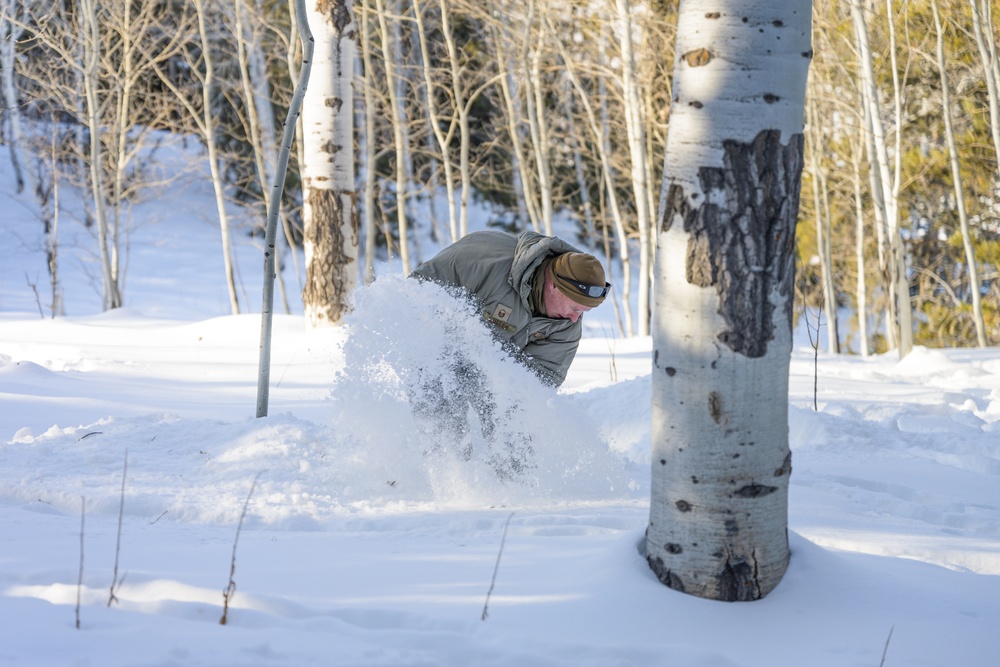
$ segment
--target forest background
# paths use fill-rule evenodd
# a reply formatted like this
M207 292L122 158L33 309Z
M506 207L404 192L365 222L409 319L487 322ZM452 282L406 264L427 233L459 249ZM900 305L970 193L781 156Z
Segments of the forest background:
M575 221L579 241L606 259L624 279L614 292L615 315L622 335L649 334L652 239L669 117L676 4L662 0L600 3L492 0L361 0L353 5L356 204L362 250L357 280L369 282L377 271L409 271L438 247L466 234L471 202L492 210L490 225L513 231L531 229L550 234L559 215ZM813 4L813 54L807 100L805 169L798 229L797 304L829 330L828 350L867 354L919 344L933 346L1000 345L1000 78L993 1L838 2L817 0ZM253 309L234 287L231 234L262 236L280 136L302 60L293 4L268 0L136 0L124 3L1 0L0 67L4 99L2 138L9 146L18 188L34 192L45 236L49 286L36 289L40 307L53 317L66 311L59 271L59 226L78 223L93 229L105 310L125 305L130 233L137 203L161 194L184 171L157 161L157 150L172 136L204 147L192 170L210 165L232 313ZM299 140L294 145L281 204L279 308L289 312L304 284L301 166L308 159ZM59 205L67 186L85 201L83 220Z

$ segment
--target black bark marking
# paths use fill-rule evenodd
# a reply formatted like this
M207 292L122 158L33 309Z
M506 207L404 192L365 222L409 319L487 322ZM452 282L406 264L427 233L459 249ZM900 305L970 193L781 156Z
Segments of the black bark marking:
M773 104L781 100L780 96L773 94L769 93L765 93L763 96L764 101L769 104Z
M725 601L753 601L761 598L756 562L755 558L736 557L730 554L727 558L723 568L717 577L718 599Z
M784 317L790 332L792 323L792 288L794 280L794 234L799 202L803 136L798 133L782 146L780 130L763 130L750 144L729 140L723 142L724 155L722 168L704 167L698 172L701 192L722 191L722 197L704 197L702 205L692 208L679 186L669 186L660 228L667 231L675 218L683 219L684 229L689 233L685 274L689 283L703 287L714 286L719 297L719 312L727 326L718 339L733 351L756 359L766 354L768 342L774 338L774 307L769 297L774 290L785 298ZM722 204L707 202L721 200Z
M672 377L676 375L676 369L672 367L667 367L665 370L666 374L670 377Z
M740 530L737 522L733 519L727 519L724 524L726 533L729 535L734 535L738 534Z
M661 557L647 557L647 561L650 567L659 580L665 585L672 589L682 592L684 592L685 588L682 580L673 572L667 567Z
M320 14L329 15L330 24L333 26L338 34L342 33L344 29L351 24L351 3L344 0L317 0L316 5L316 11Z
M775 470L774 475L775 477L779 477L790 474L792 470L792 455L789 450L782 464L779 468Z
M342 267L350 261L344 251L347 241L344 237L342 223L345 216L349 216L350 227L353 238L349 242L356 243L358 232L358 222L353 203L353 193L349 193L352 200L350 208L345 210L340 191L312 188L309 197L309 203L313 211L315 223L307 227L305 239L314 245L314 260L307 269L305 284L303 290L303 301L313 306L319 319L327 319L332 322L339 322L350 306L345 296L350 292L350 285L345 282Z
M721 396L715 391L709 393L708 399L709 405L709 411L713 420L717 424L721 424L724 420L724 415L721 403Z
M733 495L743 498L752 499L768 495L778 490L778 487L763 485L754 483L745 486L735 491Z
M683 513L690 512L692 508L691 504L685 500L679 500L674 504L678 510Z
M720 12L710 12L705 14L705 18L708 19L718 19L722 16Z
M675 543L668 543L664 545L664 549L669 553L673 555L679 554L683 552L683 548L679 544Z

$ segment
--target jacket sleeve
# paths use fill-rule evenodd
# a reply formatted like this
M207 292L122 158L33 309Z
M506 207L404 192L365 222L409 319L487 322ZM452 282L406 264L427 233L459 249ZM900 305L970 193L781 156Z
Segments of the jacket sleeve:
M524 349L523 353L527 358L526 362L545 384L555 387L561 386L564 382L569 369L574 359L582 333L582 326L579 321L572 326L563 331L557 332L542 340L530 342Z

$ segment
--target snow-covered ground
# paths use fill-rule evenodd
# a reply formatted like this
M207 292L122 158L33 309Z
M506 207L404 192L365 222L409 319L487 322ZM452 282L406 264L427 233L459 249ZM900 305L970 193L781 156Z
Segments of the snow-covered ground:
M790 497L791 566L781 585L762 602L730 604L699 600L660 586L638 552L648 514L650 427L649 340L616 337L610 305L589 314L587 334L566 385L557 393L530 384L438 293L386 270L373 286L362 290L349 328L308 334L299 315L276 316L269 417L254 419L260 322L258 314L229 315L216 230L204 182L135 207L125 309L100 314L92 234L75 221L70 197L61 230L67 317L40 318L32 282L47 303L41 231L28 196L13 196L7 154L0 150L0 229L10 245L0 269L0 665L48 666L603 665L850 667L886 666L995 667L1000 664L1000 350L917 350L905 359L818 356L817 410L813 410L813 349L801 344L792 359L790 434L794 460ZM416 372L458 348L484 365L503 413L496 427L513 439L530 433L534 457L516 481L499 481L484 443L474 441L471 457L435 448L408 406ZM262 258L250 238L238 236L239 276L252 311L258 312ZM235 588L225 626L219 624L235 543ZM116 560L120 582L108 607ZM238 541L236 527L253 486Z

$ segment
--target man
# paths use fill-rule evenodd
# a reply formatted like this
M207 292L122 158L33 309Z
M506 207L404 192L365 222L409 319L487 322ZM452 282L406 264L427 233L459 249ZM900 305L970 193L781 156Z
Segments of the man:
M493 326L495 335L546 384L557 387L563 383L577 350L582 333L582 314L603 303L611 286L606 280L602 264L593 256L582 252L560 239L527 231L516 236L498 231L482 231L467 235L418 267L412 275L463 289L475 299L484 318Z
M411 275L463 290L475 300L478 309L507 350L545 383L556 388L563 383L582 336L582 315L603 302L610 288L599 260L558 239L527 231L517 236L497 231L483 231L467 235L421 265ZM533 435L520 418L517 401L505 401L502 408L496 404L495 388L476 362L461 349L452 349L444 369L426 373L419 393L412 397L415 416L423 419L423 432L440 447L456 446L467 461L473 454L471 419L477 419L486 449L482 456L501 480L518 479L533 466Z

